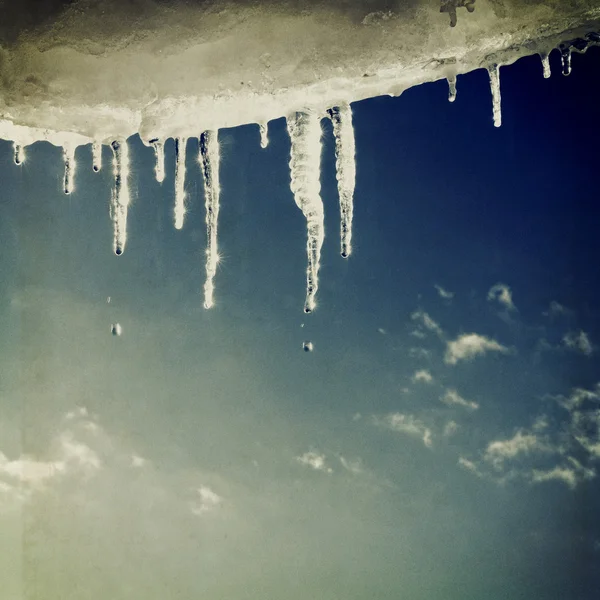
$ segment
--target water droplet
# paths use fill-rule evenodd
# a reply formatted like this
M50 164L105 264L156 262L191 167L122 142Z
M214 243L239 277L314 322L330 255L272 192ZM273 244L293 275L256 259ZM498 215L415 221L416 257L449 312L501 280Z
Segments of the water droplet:
M313 343L310 341L304 341L302 346L304 351L307 352L312 352L313 350Z
M110 304L111 300L111 296L108 296L106 300L107 304Z
M122 333L122 328L120 324L118 323L111 325L111 332L113 336L120 336Z

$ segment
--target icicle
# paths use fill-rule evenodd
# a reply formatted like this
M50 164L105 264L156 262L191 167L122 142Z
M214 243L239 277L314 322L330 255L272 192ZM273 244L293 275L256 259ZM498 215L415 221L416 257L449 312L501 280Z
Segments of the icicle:
M22 165L25 160L25 151L23 146L16 143L14 143L14 163L17 165Z
M92 151L93 171L98 173L101 169L102 165L102 144L99 142L94 142L92 145Z
M352 223L353 213L353 198L356 176L354 131L352 121L352 111L349 104L345 103L328 111L333 125L333 133L335 140L336 172L340 208L341 254L344 259L351 254Z
M456 83L457 85L457 79L455 74L447 78L448 86L448 101L453 103L456 99L457 93Z
M265 149L268 145L269 144L268 131L268 122L264 122L259 124L260 136L260 144L261 148Z
M560 49L561 56L562 72L565 77L571 74L572 66L571 68L572 56L572 50L570 46L561 46Z
M493 104L493 111L494 127L501 127L501 102L500 79L499 65L493 64L488 68Z
M65 166L64 181L64 193L68 195L74 191L74 180L76 164L75 159L75 151L76 147L72 145L65 145L63 148L63 154Z
M176 138L175 141L175 203L174 212L176 229L182 229L185 215L185 203L186 197L184 185L185 185L186 157L186 152L187 138Z
M204 306L207 310L214 305L214 279L219 260L218 249L218 219L220 200L219 169L219 148L217 131L207 131L201 134L199 142L200 146L199 161L201 165L203 174L207 233L206 268L206 278L204 288Z
M113 163L113 169L115 180L114 188L112 192L111 200L110 213L113 224L114 237L113 238L113 250L116 255L121 255L125 249L127 234L127 220L128 206L130 202L130 197L128 181L129 175L129 165L128 146L126 140L119 141L115 140L111 145L114 154Z
M164 153L164 143L157 138L150 140L150 144L152 145L154 149L156 162L155 165L155 171L156 181L160 183L164 182L165 173L164 164L165 160Z
M291 188L297 206L302 210L307 222L307 253L308 257L307 274L307 292L304 310L307 314L313 311L316 305L315 299L318 287L318 277L320 254L324 238L324 215L323 204L320 194L320 172L321 138L322 132L319 118L314 112L298 112L287 118L287 126L291 141L290 163L291 179Z
M543 68L543 77L547 79L551 77L551 67L548 53L541 53L540 56Z

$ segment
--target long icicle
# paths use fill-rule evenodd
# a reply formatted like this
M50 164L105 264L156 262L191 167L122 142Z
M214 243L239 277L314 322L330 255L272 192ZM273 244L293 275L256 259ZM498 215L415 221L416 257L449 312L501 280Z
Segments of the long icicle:
M73 145L65 145L63 148L63 154L65 166L64 181L64 193L68 195L74 191L74 180L76 164L75 159L75 151L76 147Z
M92 157L93 171L98 172L102 169L102 144L99 142L93 142L92 147Z
M24 146L14 143L14 163L17 165L22 165L25 160L25 153Z
M129 163L128 146L126 140L114 140L111 145L113 152L113 170L115 181L111 197L110 215L113 222L113 250L116 255L121 255L124 251L127 238L127 221L128 207L130 202L129 181Z
M153 146L155 154L155 175L157 183L161 183L164 181L165 173L165 169L164 165L165 161L164 148L164 143L157 138L150 140L150 144Z
M352 238L353 199L356 175L355 150L355 143L351 107L347 102L327 111L333 123L333 133L335 141L336 175L339 199L340 213L341 256L345 258L350 256L352 249L351 243Z
M177 230L182 229L186 210L185 203L186 198L185 187L186 157L187 138L175 138L175 188L174 225Z
M495 127L501 127L501 102L500 79L500 68L498 64L492 64L488 69L493 105L493 118Z
M297 206L302 210L307 222L307 290L304 311L308 313L312 312L317 304L315 300L318 287L318 275L321 250L324 238L324 213L323 204L320 194L320 171L321 139L322 131L318 115L311 111L295 112L287 118L287 127L291 142L290 160L291 188Z
M200 135L199 146L199 159L202 169L204 188L207 235L206 266L206 278L204 286L204 307L209 310L214 304L214 279L219 261L218 246L218 219L220 204L219 166L220 154L218 140L218 131L206 131Z

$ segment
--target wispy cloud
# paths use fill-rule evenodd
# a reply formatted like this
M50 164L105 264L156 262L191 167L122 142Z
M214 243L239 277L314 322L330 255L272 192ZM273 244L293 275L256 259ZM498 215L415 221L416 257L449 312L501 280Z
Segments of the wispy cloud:
M431 351L421 347L411 347L409 350L409 356L412 358L429 359L431 356Z
M326 473L332 473L333 469L328 466L326 462L326 456L317 452L313 451L309 451L298 457L295 458L299 463L314 470L319 471Z
M464 469L470 472L478 477L483 477L483 473L479 469L477 465L472 461L462 456L460 456L458 460L458 465Z
M556 318L562 316L569 316L573 314L571 310L556 301L552 301L549 306L548 310L544 312L543 311L543 315L551 318Z
M432 384L434 380L433 376L431 374L428 370L423 369L417 371L413 374L412 379L413 383L421 383Z
M344 456L340 456L339 459L344 469L355 475L363 473L363 469L362 462L358 459L348 459Z
M386 415L383 419L375 418L375 423L394 431L402 433L421 439L426 447L432 447L432 431L423 422L413 416L396 412Z
M440 297L447 300L451 300L454 296L454 292L451 292L436 284L434 286L438 293Z
M504 463L508 460L513 460L522 455L529 455L537 452L550 453L555 450L549 446L547 442L535 434L521 430L519 430L512 438L503 440L497 440L488 444L484 456L484 460L492 465L495 469L500 470L504 467Z
M494 301L499 303L507 309L507 310L512 311L516 310L512 297L512 292L509 286L502 283L498 283L493 286L489 289L487 297L488 301Z
M593 479L596 475L595 470L584 467L579 461L572 457L566 457L567 464L558 465L551 469L545 470L541 470L533 469L531 475L531 481L534 483L542 483L550 481L557 481L565 483L569 488L573 489L582 481Z
M472 333L460 335L456 340L448 342L444 359L447 364L454 365L463 360L470 360L477 356L483 355L489 352L497 352L505 354L509 353L510 349L502 345L495 340L479 334Z
M594 348L587 333L580 330L579 332L570 331L563 338L563 343L566 348L572 351L579 352L589 357L594 352Z
M473 401L467 400L460 395L455 389L447 389L445 393L439 399L445 404L449 406L456 405L472 411L479 409L479 404Z
M439 324L435 320L431 318L429 314L420 309L411 314L411 319L419 324L419 325L441 337L443 337L443 331Z

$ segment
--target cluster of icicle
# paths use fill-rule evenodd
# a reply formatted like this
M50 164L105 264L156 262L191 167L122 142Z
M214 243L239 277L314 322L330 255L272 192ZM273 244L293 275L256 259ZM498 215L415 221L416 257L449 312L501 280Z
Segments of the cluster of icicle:
M307 314L315 309L321 248L324 238L324 216L323 203L320 195L321 115L307 108L288 117L288 129L291 140L290 161L291 187L296 203L307 219L307 291L304 309ZM208 309L214 305L214 280L219 262L218 243L218 219L220 204L219 168L220 156L217 130L203 132L198 139L198 157L204 185L207 240L204 293L204 307ZM353 201L355 181L355 147L351 107L347 102L326 112L332 121L335 144L336 168L341 218L341 256L348 257L351 252ZM123 254L127 240L127 220L130 201L129 176L129 150L126 138L112 141L114 186L112 190L109 213L113 226L113 251L118 256ZM178 136L175 140L175 199L173 213L175 229L182 229L185 221L187 196L185 189L187 138ZM63 147L65 168L64 181L64 194L71 194L75 188L75 145ZM155 178L161 184L165 177L165 162L164 141L157 138L148 141L155 154ZM102 169L102 143L92 143L92 160L94 173ZM14 145L14 162L20 166L25 160L24 146ZM259 124L262 149L268 146L268 124Z
M291 189L296 203L306 219L307 231L307 259L305 313L311 313L316 305L321 250L324 239L324 210L320 192L321 114L311 109L304 109L287 117L287 127L291 142L290 157ZM351 254L353 207L353 199L356 175L354 135L351 106L343 102L325 113L332 120L335 143L336 175L339 195L341 254L345 259ZM214 305L214 280L219 262L218 245L218 220L220 201L218 131L206 131L198 137L198 157L204 184L207 238L204 293L204 307L208 309ZM113 225L113 250L116 255L121 255L125 249L127 238L127 214L130 201L129 178L129 156L127 139L112 141L114 184L111 196L110 215ZM185 180L187 137L175 138L175 190L174 225L177 230L183 228L186 212ZM571 56L573 51L583 53L591 46L600 44L600 34L590 33L584 37L562 43L559 47L564 75L571 74ZM487 67L491 89L494 126L501 127L500 66L496 62ZM63 148L65 166L64 191L67 195L73 192L75 179L75 145ZM149 141L155 152L155 177L160 184L165 180L165 164L164 141L156 138ZM102 167L102 145L97 142L92 145L93 169L97 173ZM268 146L268 124L262 122L259 126L261 148ZM25 161L24 147L14 144L14 162L19 165ZM452 103L456 98L456 75L448 78L449 94L448 98ZM548 53L541 55L544 78L551 75Z

